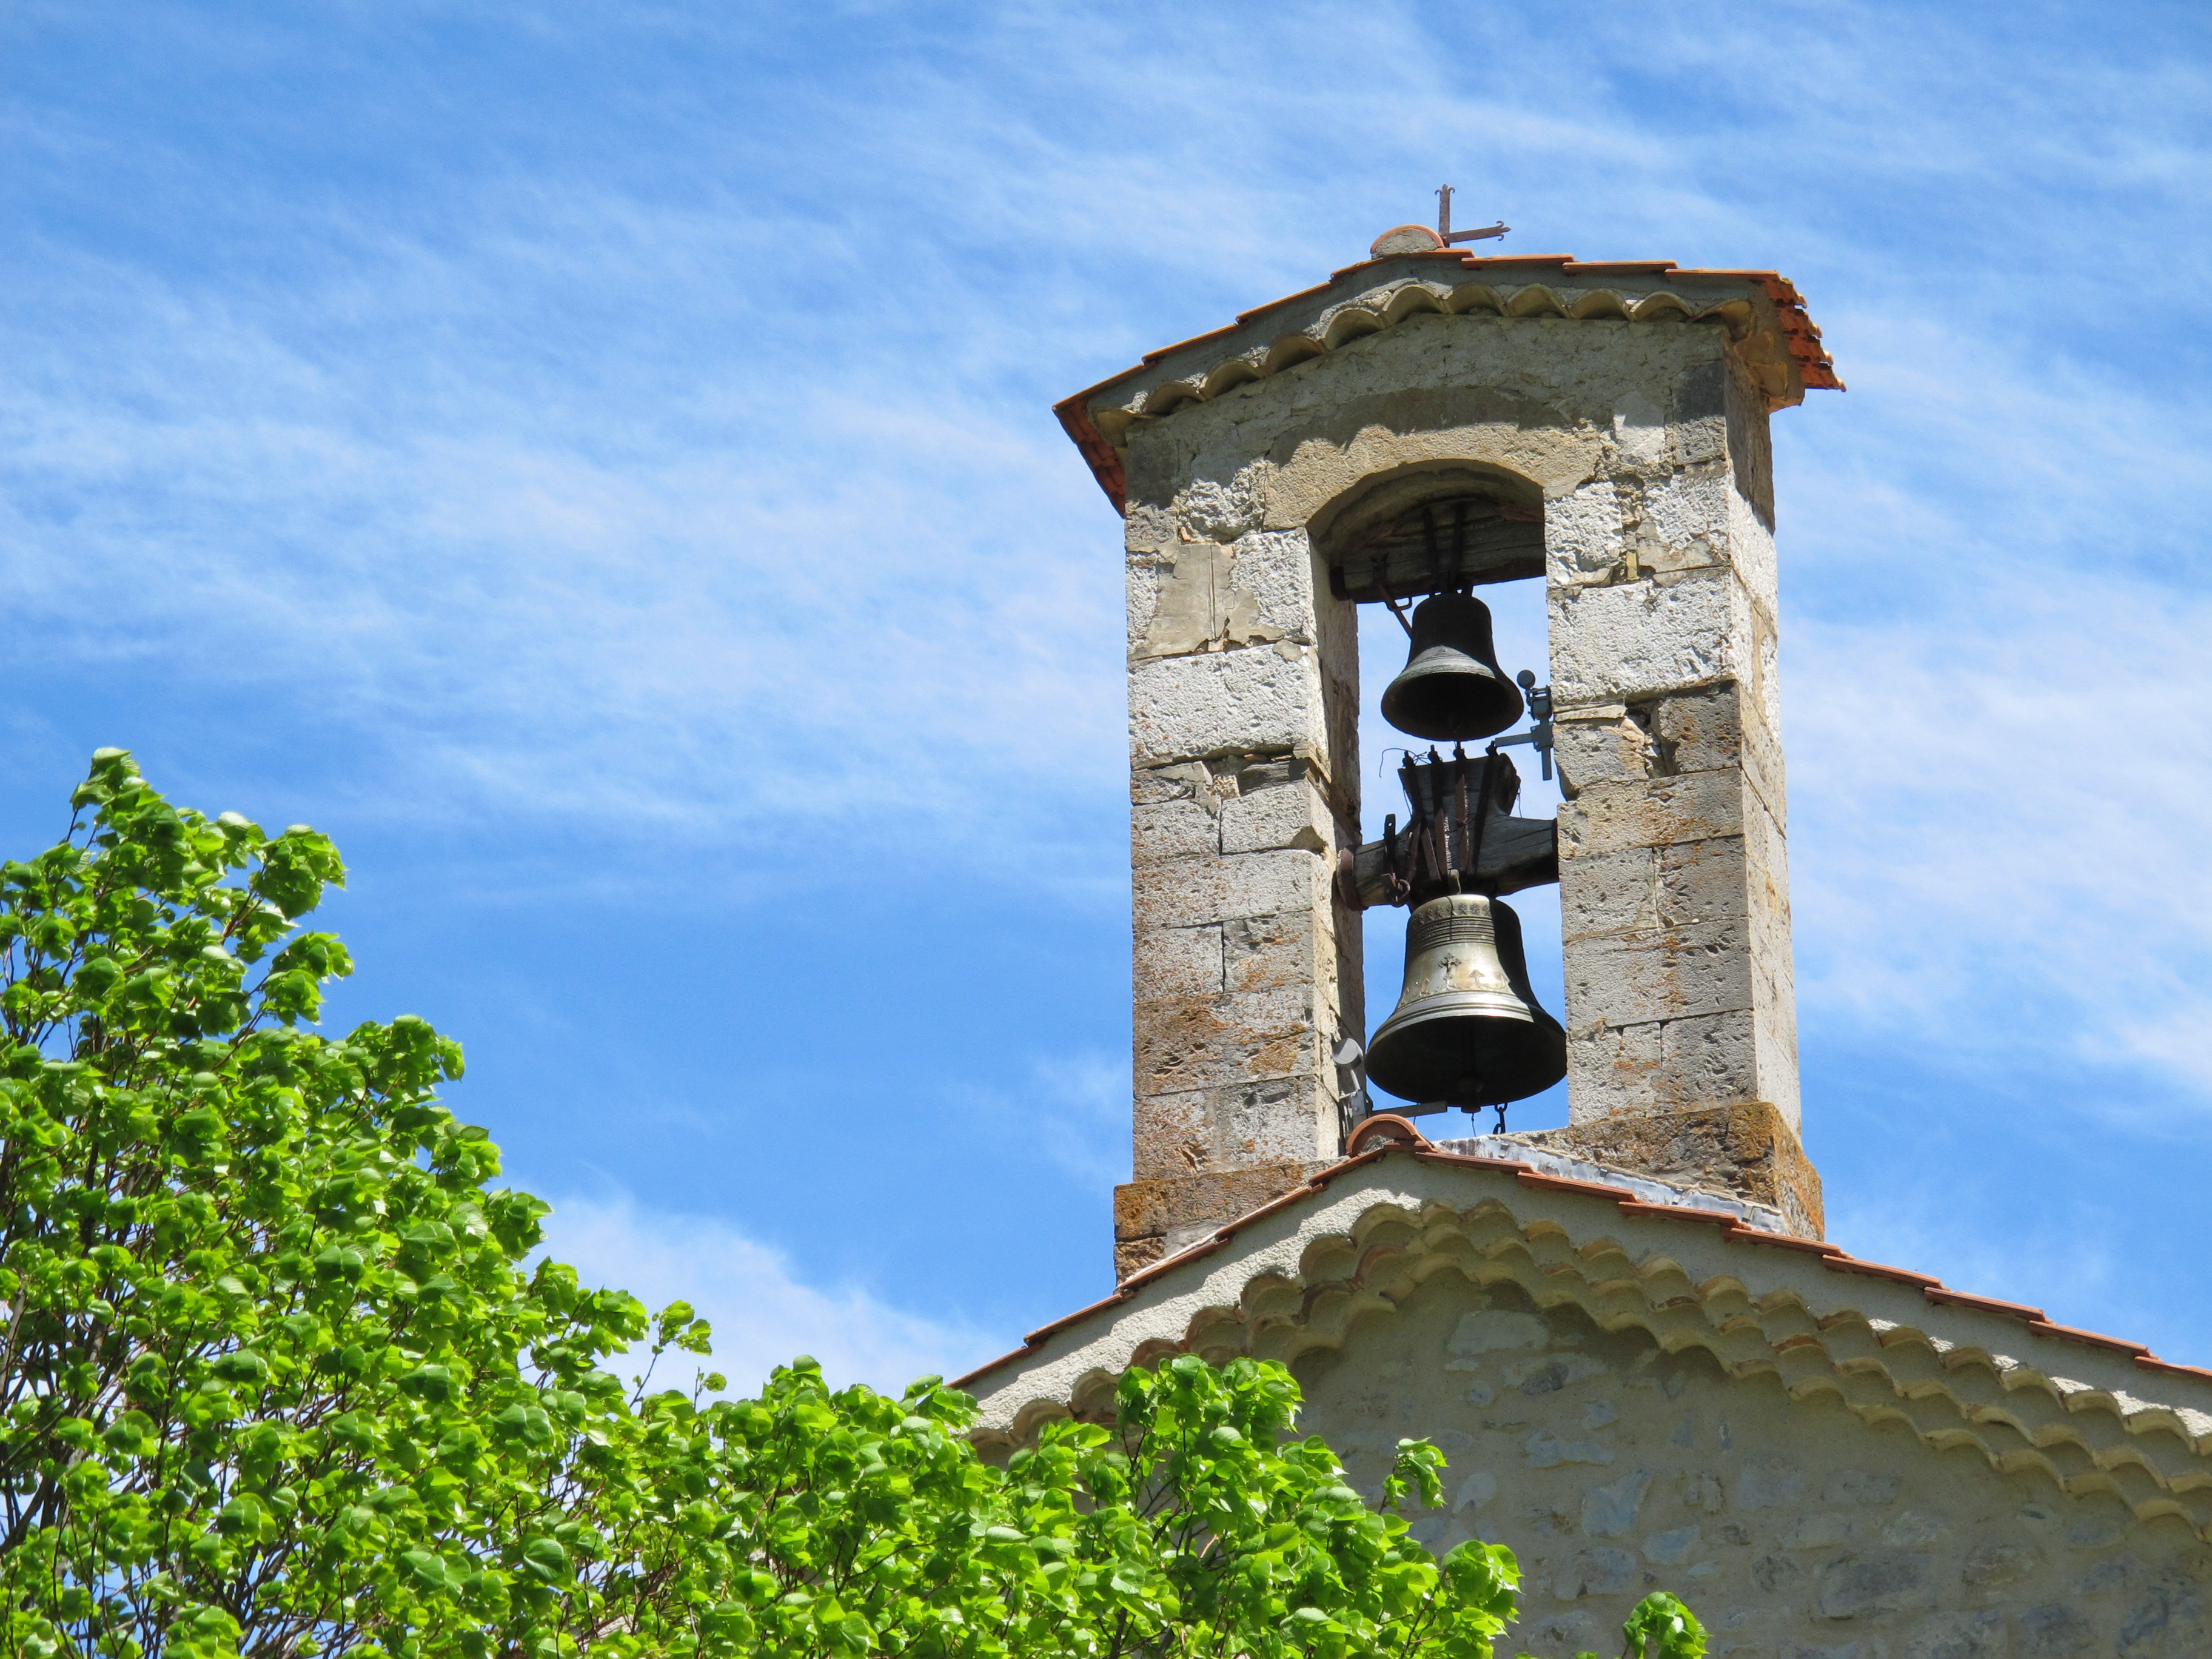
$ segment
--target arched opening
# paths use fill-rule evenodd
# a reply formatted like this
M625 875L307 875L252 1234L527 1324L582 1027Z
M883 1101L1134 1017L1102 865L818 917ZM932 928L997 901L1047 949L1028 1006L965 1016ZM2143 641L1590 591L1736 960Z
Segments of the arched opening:
M1541 687L1550 683L1545 574L1545 511L1541 486L1503 467L1464 461L1419 462L1370 477L1319 511L1309 524L1310 543L1334 596L1357 606L1361 841L1380 842L1390 815L1404 825L1409 814L1397 773L1405 754L1426 755L1431 745L1390 727L1378 713L1381 690L1407 665L1408 635L1391 609L1443 591L1475 589L1492 611L1498 660L1510 676L1526 668ZM1407 909L1379 903L1358 914L1366 1043L1398 1002L1403 979ZM1558 888L1555 883L1511 890L1509 902L1520 916L1531 984L1553 1018L1565 1017L1565 988ZM1516 817L1554 819L1561 797L1535 748L1525 743L1504 746L1520 779ZM1565 1082L1510 1107L1506 1121L1516 1132L1554 1127L1568 1121ZM1432 1139L1490 1132L1496 1121L1487 1109L1479 1115L1444 1111L1423 1121ZM1380 1110L1412 1106L1377 1089L1372 1103ZM1531 722L1525 717L1504 737L1526 732Z
M1502 468L1462 462L1415 464L1371 477L1315 516L1309 532L1328 568L1331 592L1337 598L1363 604L1416 597L1443 590L1542 577L1545 568L1543 498L1538 484Z

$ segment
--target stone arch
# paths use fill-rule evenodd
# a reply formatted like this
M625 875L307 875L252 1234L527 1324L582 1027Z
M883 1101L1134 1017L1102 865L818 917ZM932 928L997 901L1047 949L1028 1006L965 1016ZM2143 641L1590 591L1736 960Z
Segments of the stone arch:
M1544 490L1536 480L1496 463L1458 459L1428 459L1410 461L1370 474L1324 504L1308 524L1310 543L1327 569L1333 596L1358 602L1413 597L1449 586L1489 584L1542 575L1544 569Z

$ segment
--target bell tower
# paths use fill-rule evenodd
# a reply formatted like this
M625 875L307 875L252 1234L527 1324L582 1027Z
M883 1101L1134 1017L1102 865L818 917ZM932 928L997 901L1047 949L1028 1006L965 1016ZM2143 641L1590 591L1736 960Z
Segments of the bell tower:
M1393 848L1362 842L1356 608L1540 578L1548 591L1550 740L1567 799L1556 824L1496 815L1483 836L1439 844L1490 895L1557 877L1563 902L1569 1127L1521 1139L1592 1161L1746 1197L1819 1234L1819 1183L1800 1142L1777 670L1776 573L1768 416L1839 383L1795 289L1775 273L1463 254L1425 226L1382 235L1365 260L1063 401L1056 412L1126 520L1135 989L1134 1179L1116 1193L1116 1270L1122 1277L1286 1191L1334 1160L1364 1100L1358 1064L1373 1027L1362 995L1361 908L1395 896ZM1479 768L1478 818L1497 775Z

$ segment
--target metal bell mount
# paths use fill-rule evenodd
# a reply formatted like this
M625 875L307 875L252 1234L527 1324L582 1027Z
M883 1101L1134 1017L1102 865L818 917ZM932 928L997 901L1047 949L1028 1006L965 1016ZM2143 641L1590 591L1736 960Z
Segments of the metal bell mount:
M1505 815L1519 788L1510 761L1492 754L1407 757L1400 772L1411 813L1401 836L1395 815L1386 822L1382 875L1393 900L1411 907L1402 996L1368 1045L1366 1079L1373 1085L1407 1101L1411 1112L1498 1106L1504 1104L1542 1091L1565 1077L1565 1030L1540 1004L1528 978L1519 920L1495 892L1515 867L1483 858L1487 835L1522 823ZM1357 896L1357 860L1349 874Z

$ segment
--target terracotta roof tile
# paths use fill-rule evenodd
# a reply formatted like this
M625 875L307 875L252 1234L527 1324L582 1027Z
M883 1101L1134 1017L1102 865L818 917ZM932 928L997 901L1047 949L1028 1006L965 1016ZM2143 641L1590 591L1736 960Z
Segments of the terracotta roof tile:
M1624 1214L1649 1216L1661 1218L1697 1220L1733 1231L1740 1225L1736 1217L1724 1212L1701 1209L1691 1206L1656 1204L1631 1200L1620 1203L1619 1206Z
M1820 1241L1790 1235L1744 1227L1738 1229L1739 1235L1747 1241L1772 1247L1793 1249L1828 1257L1847 1255L1839 1247Z
M1583 1194L1619 1201L1637 1202L1634 1194L1627 1188L1539 1173L1533 1170L1524 1169L1518 1172L1516 1178L1522 1185L1539 1188Z
M2212 1380L2212 1370L2169 1362L2147 1352L2135 1355L2135 1363L2140 1366L2175 1374L2186 1375Z
M1733 282L1757 284L1774 306L1784 342L1805 388L1842 390L1843 385L1795 286L1778 273L1762 270L1685 268L1666 260L1582 262L1567 254L1480 255L1455 249L1392 254L1358 262L1333 272L1328 281L1238 313L1234 323L1146 353L1137 365L1054 404L1054 412L1118 512L1125 504L1125 473L1119 455L1092 422L1089 406L1099 393L1185 349L1223 339L1270 313L1322 295L1340 283L1372 267L1431 261L1452 273L1601 280L1680 277L1694 282Z
M2024 1304L1974 1295L1949 1289L1939 1284L1923 1286L1923 1294L1932 1303L1964 1307L2021 1318L2034 1323L2049 1323L2043 1310Z
M2030 1328L2042 1334L2103 1347L2139 1357L2148 1353L2148 1345L2136 1343L2075 1328L2067 1327L2045 1321L2031 1322Z
M1847 1255L1843 1255L1832 1261L1831 1265L1838 1269L1874 1277L1881 1277L1917 1287L1940 1286L1942 1282L1938 1277Z
M1624 1215L1719 1225L1727 1237L1810 1254L1827 1270L1884 1279L1920 1289L1928 1302L2015 1318L2038 1334L2125 1353L2144 1369L2212 1380L2212 1370L2167 1362L2149 1352L2146 1345L2055 1323L2034 1306L1954 1291L1933 1276L1853 1256L1838 1245L1748 1227L1732 1217L1710 1210L1648 1203L1624 1188L1544 1175L1521 1163L1439 1152L1414 1129L1413 1139L1395 1137L1321 1171L1291 1191L1227 1224L1209 1237L1130 1277L1110 1296L1030 1333L1023 1346L956 1378L953 1387L963 1387L1034 1352L1054 1335L1132 1298L1143 1285L1222 1249L1246 1227L1320 1194L1335 1178L1399 1152L1424 1163L1513 1174L1522 1186L1611 1200Z

